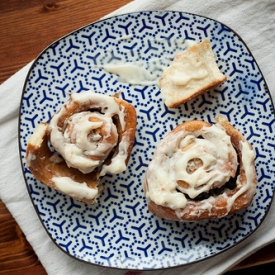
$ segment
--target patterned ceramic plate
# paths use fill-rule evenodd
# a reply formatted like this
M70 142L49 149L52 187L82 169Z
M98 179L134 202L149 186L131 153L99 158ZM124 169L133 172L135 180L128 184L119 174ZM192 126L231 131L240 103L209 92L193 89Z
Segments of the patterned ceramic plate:
M233 31L219 22L200 16L178 12L154 11L122 15L91 24L80 29L55 42L42 52L31 67L23 90L19 128L22 164L28 190L38 215L50 237L59 248L71 256L83 261L107 267L131 269L159 269L183 265L206 259L230 248L250 235L262 222L272 201L274 185L271 175L275 173L274 138L275 123L273 106L269 92L263 76L255 60L241 38ZM153 215L148 212L142 186L145 172L154 151L161 138L179 123L192 119L200 119L212 122L217 114L225 115L234 126L239 129L254 147L256 152L256 166L258 178L257 191L251 206L237 214L225 218L195 223L182 223L164 220ZM118 91L122 91L122 97L134 105L138 116L136 139L127 171L115 176L105 176L102 180L106 189L96 205L89 205L82 203L49 188L33 178L32 174L25 168L25 151L28 139L41 121L47 121L68 99L67 91L80 92L89 89L102 93L113 94ZM116 75L103 70L103 65L130 62L134 64L140 64L155 77L160 77L163 66L168 66L177 52L184 50L190 41L198 42L209 37L219 67L228 79L223 85L200 96L176 109L166 109L157 85L146 86L129 84Z

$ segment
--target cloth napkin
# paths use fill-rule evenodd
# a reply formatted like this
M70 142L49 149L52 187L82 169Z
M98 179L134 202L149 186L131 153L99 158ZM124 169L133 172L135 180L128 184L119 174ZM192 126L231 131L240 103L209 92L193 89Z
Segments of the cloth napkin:
M90 265L76 260L63 253L51 240L47 234L37 216L26 189L20 166L17 134L19 105L24 81L31 64L31 62L23 68L0 86L0 130L1 142L0 147L1 163L0 196L25 234L48 274L84 274L134 274L134 272L128 272L124 270L117 270ZM189 0L178 1L174 0L136 0L108 15L112 16L124 13L146 10L171 10L188 12L212 18L225 24L237 32L243 39L248 46L257 62L265 78L273 99L275 95L275 78L273 74L275 67L275 53L274 49L275 33L274 29L275 23L275 1L241 0L232 1L224 0L213 0L209 1ZM151 274L212 274L222 274L242 260L259 249L275 240L275 204L273 203L264 221L252 235L234 247L216 256L201 262L167 270L159 271L145 271L135 273L144 275Z

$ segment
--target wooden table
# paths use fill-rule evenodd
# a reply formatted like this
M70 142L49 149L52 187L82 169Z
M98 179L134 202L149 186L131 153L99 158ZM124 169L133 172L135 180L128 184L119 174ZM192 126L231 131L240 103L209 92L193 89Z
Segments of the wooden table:
M0 84L33 59L48 45L55 40L72 31L85 25L97 20L107 14L130 2L130 0L77 0L5 0L0 2ZM0 275L7 274L11 275L20 274L28 274L45 275L46 273L32 248L27 241L23 233L1 200L0 201ZM239 264L234 269L246 268L255 265L260 265L270 262L275 262L275 243L262 249Z

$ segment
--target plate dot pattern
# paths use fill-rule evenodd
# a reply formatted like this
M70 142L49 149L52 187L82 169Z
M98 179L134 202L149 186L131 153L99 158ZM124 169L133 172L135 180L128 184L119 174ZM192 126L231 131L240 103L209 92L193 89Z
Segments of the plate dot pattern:
M271 203L274 189L274 182L271 176L275 171L274 143L274 111L268 88L255 60L241 38L229 28L216 21L196 15L177 12L158 11L127 14L94 23L72 33L52 44L38 57L31 68L23 90L19 128L22 164L28 190L39 217L52 239L63 251L80 260L107 267L134 269L154 269L167 268L195 262L217 254L235 245L251 234L262 222ZM182 122L193 119L201 119L214 123L214 117L219 114L226 116L233 125L240 130L256 150L256 166L258 178L258 186L252 205L237 214L217 220L204 221L195 223L183 223L165 220L150 214L148 210L142 187L146 169L159 142L165 134ZM120 90L124 99L133 104L137 112L137 128L134 147L127 170L121 174L113 176L107 175L102 179L105 189L96 205L89 205L72 199L44 185L35 179L25 166L25 152L28 140L41 121L49 121L51 117L68 99L68 92L82 92L89 89L111 95ZM175 109L167 110L157 86L132 85L124 82L115 74L111 74L102 69L103 65L111 63L131 62L142 65L157 78L161 75L163 67L168 66L176 54L186 48L186 40L198 42L209 37L220 70L227 76L227 81L219 87L204 94Z

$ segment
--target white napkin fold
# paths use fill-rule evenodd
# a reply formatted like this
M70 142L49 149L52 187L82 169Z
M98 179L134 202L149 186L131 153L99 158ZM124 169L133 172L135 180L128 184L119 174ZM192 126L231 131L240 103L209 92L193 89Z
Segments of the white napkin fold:
M116 270L82 263L68 256L55 246L47 234L38 218L30 199L23 178L20 163L18 145L18 114L23 84L31 64L30 63L23 68L0 86L0 134L1 138L0 149L1 160L0 196L22 229L39 258L48 274L96 274L125 274L126 270ZM275 53L273 45L275 40L274 26L275 22L275 1L246 0L242 1L214 0L209 1L189 0L178 1L174 0L136 0L108 15L112 16L124 13L146 10L173 10L194 13L220 21L237 32L248 46L261 69L273 98L275 97L275 77L271 75L275 69ZM214 257L204 261L173 269L153 272L153 274L212 274L221 274L257 250L275 240L275 204L273 203L270 210L261 226L249 237L234 247ZM152 274L152 272L145 271L141 275Z

